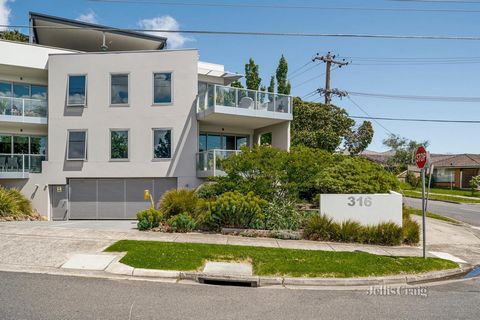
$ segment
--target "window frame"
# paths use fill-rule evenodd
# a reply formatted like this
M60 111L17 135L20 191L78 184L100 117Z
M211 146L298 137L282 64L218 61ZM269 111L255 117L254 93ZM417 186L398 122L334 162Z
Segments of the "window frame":
M68 74L67 77L67 107L87 107L88 95L88 74ZM69 93L70 77L74 77L76 76L84 76L85 78L85 100L83 104L73 104L69 103Z
M164 106L173 105L174 103L174 72L169 70L165 71L154 71L152 74L152 106ZM171 82L170 89L170 95L171 97L170 102L167 102L155 103L155 75L158 74L170 74L170 79L171 77L170 84Z
M130 129L128 128L110 128L109 131L109 153L110 151L109 161L114 162L126 162L130 161ZM127 158L112 158L112 132L116 132L117 131L126 131L127 133Z
M68 161L87 161L88 159L88 129L68 129L67 132L67 152L66 156ZM73 159L69 157L70 143L70 133L72 132L85 132L85 144L84 149L85 155L83 159L81 158L73 158Z
M159 161L171 161L173 157L174 149L174 145L173 141L174 141L173 131L174 131L172 127L160 127L156 128L152 128L151 132L152 136L151 144L152 156L152 161L156 162ZM171 150L170 151L170 157L168 158L156 158L155 155L155 147L154 149L155 143L155 131L157 130L169 130L170 132L170 139L171 137L170 146Z
M130 107L130 91L131 85L130 76L130 72L110 72L109 75L109 107ZM128 95L127 99L127 103L112 103L112 76L116 76L114 75L126 75L127 77L127 95Z

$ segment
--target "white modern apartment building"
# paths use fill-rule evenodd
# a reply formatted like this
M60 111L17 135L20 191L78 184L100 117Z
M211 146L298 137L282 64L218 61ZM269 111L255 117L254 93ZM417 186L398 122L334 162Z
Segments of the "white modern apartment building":
M258 144L263 134L271 135L272 146L288 150L290 142L291 97L257 91L232 88L228 85L242 76L224 70L224 66L200 61L198 51L194 49L167 50L167 39L140 33L129 32L31 12L30 17L31 32L30 43L0 41L0 186L19 188L32 202L37 211L52 220L73 219L133 219L138 210L149 207L143 198L143 191L149 189L156 202L167 189L185 187L195 188L209 176L223 174L220 160L238 151L241 146Z

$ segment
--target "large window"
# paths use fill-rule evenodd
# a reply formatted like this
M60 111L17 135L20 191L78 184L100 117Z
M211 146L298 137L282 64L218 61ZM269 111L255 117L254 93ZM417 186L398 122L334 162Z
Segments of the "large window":
M208 150L216 149L225 150L240 150L241 147L248 144L249 139L248 136L244 135L212 133L201 132L199 136L199 151L202 152Z
M38 85L23 83L0 82L0 97L19 98L28 99L47 100L47 86L42 85Z
M129 145L128 141L129 137L129 130L110 130L110 156L111 160L128 160L129 156Z
M23 154L38 155L46 156L46 152L47 138L44 136L27 136L0 134L0 154L14 154L19 155Z
M455 181L455 170L453 169L444 168L440 169L434 169L433 176L434 183L435 182L450 182L454 183Z
M172 152L172 131L169 129L153 129L153 147L154 159L167 159L171 158Z
M72 106L86 106L86 75L70 75L68 79L68 94L67 105Z
M153 85L154 95L153 99L154 104L167 104L172 102L172 73L154 73Z
M0 135L0 154L11 154L12 152L12 136L10 135Z
M127 105L129 102L129 74L111 74L111 105Z
M76 130L74 131L68 131L68 141L67 160L87 160L87 130Z

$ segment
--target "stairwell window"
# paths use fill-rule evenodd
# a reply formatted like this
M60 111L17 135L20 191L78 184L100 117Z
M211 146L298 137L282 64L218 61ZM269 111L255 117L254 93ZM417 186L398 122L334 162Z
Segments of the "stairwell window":
M87 87L86 89L87 81L87 75L68 75L68 91L67 106L86 106L87 92Z
M173 103L172 102L172 73L168 72L169 73L163 72L165 73L154 73L153 78L153 105L169 104Z
M153 153L154 159L170 159L172 156L172 129L153 129Z
M110 102L112 106L128 106L129 102L129 74L111 74L111 100Z
M87 130L69 130L68 135L67 160L87 160Z
M110 159L113 161L128 161L129 157L129 130L126 129L122 130L110 129Z

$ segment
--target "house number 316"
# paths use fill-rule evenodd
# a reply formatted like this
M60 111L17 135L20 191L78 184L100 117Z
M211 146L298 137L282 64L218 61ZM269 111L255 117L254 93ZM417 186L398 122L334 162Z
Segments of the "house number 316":
M351 206L357 206L355 205L369 207L372 205L372 201L371 197L361 197L363 196L357 197L351 196L347 198L349 200L348 205Z

